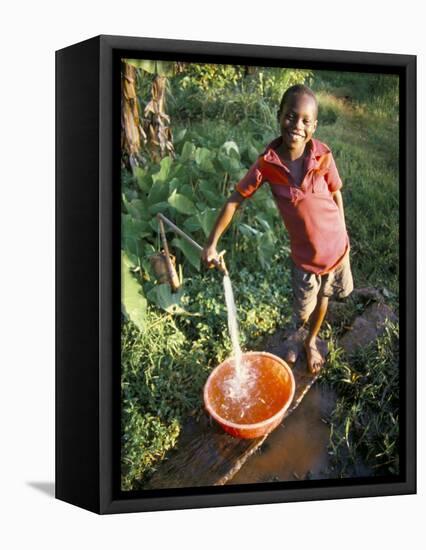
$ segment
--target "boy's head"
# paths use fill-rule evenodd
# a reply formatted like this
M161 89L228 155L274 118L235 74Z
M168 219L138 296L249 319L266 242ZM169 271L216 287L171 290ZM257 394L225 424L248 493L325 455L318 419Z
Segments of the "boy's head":
M279 109L277 114L284 143L290 148L301 147L305 145L312 137L317 127L318 104L314 92L306 86L299 84L287 89L281 100Z

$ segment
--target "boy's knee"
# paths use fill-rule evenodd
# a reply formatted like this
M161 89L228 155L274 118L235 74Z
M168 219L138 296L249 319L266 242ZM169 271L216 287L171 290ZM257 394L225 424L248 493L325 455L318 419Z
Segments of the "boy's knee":
M354 289L354 285L352 276L348 278L345 281L343 288L338 295L338 299L341 300L345 299L352 293Z
M347 284L345 291L345 298L347 297L353 292L354 288L353 278L351 277Z
M306 307L301 307L297 304L295 304L292 319L292 323L295 328L299 328L307 324L312 313L315 307L315 304L313 307L310 305Z

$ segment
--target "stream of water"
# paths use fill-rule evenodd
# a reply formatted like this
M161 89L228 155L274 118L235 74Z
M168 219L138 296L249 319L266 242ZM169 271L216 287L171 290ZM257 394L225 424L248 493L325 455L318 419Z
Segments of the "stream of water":
M240 346L238 325L235 302L232 285L229 275L224 275L223 280L228 319L228 325L235 361L235 370L237 378L242 376L242 369L241 358L242 354Z
M244 399L247 396L255 381L254 373L242 359L242 350L241 352L237 315L232 285L229 275L224 275L223 281L228 320L228 327L233 349L234 361L234 371L233 376L225 380L223 390L227 398L235 401Z

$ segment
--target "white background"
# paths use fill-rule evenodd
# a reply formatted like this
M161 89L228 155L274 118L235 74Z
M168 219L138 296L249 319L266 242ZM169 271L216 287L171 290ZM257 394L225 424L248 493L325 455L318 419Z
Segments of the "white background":
M1 430L0 541L3 548L88 548L92 546L115 549L127 547L184 548L266 548L270 547L355 548L398 548L411 545L420 548L424 535L424 468L419 468L419 495L396 497L133 514L100 517L52 498L54 473L54 50L99 34L110 34L273 45L417 54L419 75L419 122L418 151L424 151L424 77L425 29L420 2L325 1L279 2L184 1L138 2L83 1L53 2L41 1L3 3L0 22L1 126L1 298ZM425 264L421 237L424 233L424 160L419 154L418 192L419 224L419 266ZM424 405L419 397L419 456L424 459ZM419 360L418 387L424 388L423 362ZM419 290L419 305L424 305L424 291ZM425 328L421 318L419 329Z

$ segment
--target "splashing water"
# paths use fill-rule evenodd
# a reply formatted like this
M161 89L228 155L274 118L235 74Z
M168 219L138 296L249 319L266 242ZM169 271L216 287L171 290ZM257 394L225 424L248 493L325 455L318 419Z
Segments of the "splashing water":
M242 359L242 352L240 347L238 326L235 302L233 292L232 285L229 275L224 275L223 281L228 318L228 326L234 354L235 364L235 372L234 376L224 381L224 391L228 398L235 400L243 399L251 388L254 382L253 377L253 373L251 373Z

